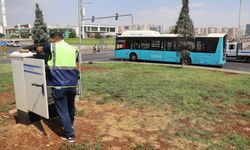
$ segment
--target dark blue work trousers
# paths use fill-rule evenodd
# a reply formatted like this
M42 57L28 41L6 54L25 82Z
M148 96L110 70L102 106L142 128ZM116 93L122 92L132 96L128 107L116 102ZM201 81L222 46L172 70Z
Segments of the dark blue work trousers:
M76 92L76 88L63 88L59 89L53 89L52 91L55 102L55 105L59 116L64 128L64 134L65 136L70 137L75 136L74 129L72 128L73 126L75 114L75 102Z

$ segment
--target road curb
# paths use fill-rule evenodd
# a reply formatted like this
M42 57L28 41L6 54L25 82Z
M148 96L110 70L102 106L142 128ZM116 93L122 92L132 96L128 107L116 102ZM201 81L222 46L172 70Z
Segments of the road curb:
M94 63L92 64L96 63L99 64L104 63L108 64L109 63L125 63L140 64L149 65L160 66L164 66L177 68L181 68L181 65L175 64L163 64L153 63L137 62L121 61L116 61L118 62L114 61L82 61L82 63L87 64ZM185 65L184 68L199 69L214 71L229 73L234 74L239 74L250 75L250 72L240 71L232 70L228 69L214 68L210 67L196 66L189 66Z

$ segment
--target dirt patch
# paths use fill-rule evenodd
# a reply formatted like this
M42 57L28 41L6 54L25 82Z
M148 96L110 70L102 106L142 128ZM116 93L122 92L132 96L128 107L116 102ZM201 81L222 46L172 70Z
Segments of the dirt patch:
M161 127L166 128L168 123L170 122L167 116L163 113L157 113L152 110L146 111L142 111L141 109L131 108L124 107L123 105L116 103L105 105L96 105L95 102L86 103L82 106L87 108L85 112L86 116L84 120L81 124L86 124L86 122L91 125L92 129L95 126L94 131L98 131L97 133L91 132L92 136L97 137L99 132L99 136L101 136L104 142L104 147L108 147L113 146L123 148L128 148L132 145L138 143L145 143L155 141L157 140L157 132Z
M250 105L236 105L234 108L237 112L242 113L249 111L250 111Z
M250 122L248 121L240 121L242 122L238 122L233 128L233 130L240 134L241 135L242 135L249 139L250 141Z
M157 149L180 149L186 144L191 143L184 139L180 139L177 141L167 140L163 135L163 131L171 131L165 134L171 134L175 132L173 126L173 118L171 114L171 110L158 110L147 108L128 107L118 103L113 103L101 105L97 105L95 101L79 101L77 104L77 109L84 111L84 117L76 117L76 119L74 127L76 131L77 142L78 144L83 143L86 141L97 141L101 139L103 149L120 149L125 150L134 148L138 145L151 145ZM0 138L0 149L31 149L58 149L64 142L58 136L62 130L59 121L54 119L40 121L28 126L19 124L15 124L14 119L10 117L10 123L6 126L0 126L1 135ZM188 149L204 147L198 143L193 142L187 147ZM175 142L181 142L181 145Z
M105 72L110 70L112 69L106 68L96 67L86 66L82 66L81 69L81 71L85 72L89 72L93 71L98 72Z
M249 139L250 139L250 124L249 119L243 117L241 114L250 110L250 106L248 105L236 105L226 109L229 111L223 111L223 113L220 113L224 115L224 119L223 124L219 124L215 125L215 131L216 135L219 135L231 133L236 133Z
M176 137L175 134L180 128L178 127L189 128L194 128L195 123L192 118L182 117L177 117L172 111L170 106L166 106L166 109L161 109L141 107L124 106L123 104L115 102L101 105L97 105L94 98L90 98L92 101L84 101L82 100L77 102L77 110L84 112L84 115L76 117L74 128L76 129L77 144L81 144L86 142L91 143L95 143L100 140L101 141L102 149L106 150L107 149L128 150L133 149L138 145L151 146L157 149L206 149L208 145L197 141L190 140L180 137ZM9 115L6 115L10 122L5 126L0 126L0 130L1 134L0 139L0 149L25 149L29 150L38 149L57 149L64 144L64 146L67 142L62 141L58 135L62 132L62 128L58 118L40 121L28 126L15 123L14 118ZM234 131L248 138L249 138L249 127L250 123L235 116L231 116L229 123L225 123L214 126L214 137L220 136L229 132Z
M225 75L240 75L238 73L232 72L224 72Z
M241 99L249 99L250 101L250 95L244 94L246 93L238 92L237 95L238 98Z
M3 92L1 93L0 94L0 105L6 104L7 103L13 100L14 98L14 93L12 92Z

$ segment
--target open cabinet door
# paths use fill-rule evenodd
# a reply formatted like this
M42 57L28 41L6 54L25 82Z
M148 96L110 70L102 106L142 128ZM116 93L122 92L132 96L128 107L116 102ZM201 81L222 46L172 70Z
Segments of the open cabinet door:
M49 111L47 95L47 86L46 82L45 65L44 60L40 59L26 58L24 58L24 71L26 91L28 108L28 111L32 112L41 116L47 119L49 119Z

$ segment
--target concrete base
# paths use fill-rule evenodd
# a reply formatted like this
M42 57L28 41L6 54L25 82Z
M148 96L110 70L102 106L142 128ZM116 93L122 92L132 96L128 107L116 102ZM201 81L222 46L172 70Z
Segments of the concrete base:
M16 123L24 124L26 125L33 124L31 123L36 122L40 120L40 116L31 112L27 112L29 113L19 110L17 110L17 112L14 117L15 117Z
M41 120L43 118L38 115L34 113L30 112L27 112L29 113L19 110L18 109L14 116L16 121L16 123L25 124L25 125L29 125L33 123ZM52 105L49 105L49 114L50 118L53 118L58 116L58 113L57 112L54 104L50 104Z

